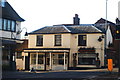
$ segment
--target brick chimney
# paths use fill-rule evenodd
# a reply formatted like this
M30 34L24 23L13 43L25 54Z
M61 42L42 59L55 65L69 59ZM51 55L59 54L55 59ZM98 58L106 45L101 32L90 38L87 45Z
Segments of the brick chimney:
M75 25L79 25L80 23L79 24L80 18L79 19L78 14L75 14L75 17L73 17L73 24Z

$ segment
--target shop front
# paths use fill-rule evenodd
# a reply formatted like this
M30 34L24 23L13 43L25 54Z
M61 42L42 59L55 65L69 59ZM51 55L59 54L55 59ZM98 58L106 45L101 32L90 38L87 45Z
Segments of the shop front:
M91 66L96 66L96 53L78 53L78 66L81 66L81 68L84 64L84 66L87 65L88 67Z
M33 50L32 51L30 50L25 50L25 53L23 54L29 54L29 59L29 65L26 65L24 66L29 66L29 69L33 69L32 68L36 70L67 70L69 66L69 62L68 64L69 58L68 59L69 54L69 50L35 50L37 51ZM26 60L24 55L24 59L25 59L24 62L25 64L28 63L28 62L25 61Z
M96 52L96 49L94 48L79 48L77 55L77 67L96 67L96 61L98 58L98 53L94 53Z

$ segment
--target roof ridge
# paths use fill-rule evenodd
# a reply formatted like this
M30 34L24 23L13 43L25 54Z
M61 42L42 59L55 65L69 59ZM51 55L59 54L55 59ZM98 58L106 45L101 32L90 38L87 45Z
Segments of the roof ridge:
M103 32L101 30L94 26L91 26L94 28L101 32Z
M43 26L45 27L42 27L38 29L31 32L29 33L33 33L42 29L48 26Z
M63 25L64 28L69 32L71 32L67 27Z

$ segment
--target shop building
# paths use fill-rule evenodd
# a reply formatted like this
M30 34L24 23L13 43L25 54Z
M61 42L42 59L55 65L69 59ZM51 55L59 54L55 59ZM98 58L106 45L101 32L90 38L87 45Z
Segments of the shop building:
M75 24L77 25L57 25L44 27L30 33L29 32L28 41L28 48L24 49L23 53L22 55L24 56L23 63L23 69L24 69L28 70L33 68L37 70L65 70L76 67L96 67L96 62L99 58L100 63L99 66L104 66L104 33L102 33L102 31L98 29L93 25L83 24L79 24L81 25Z

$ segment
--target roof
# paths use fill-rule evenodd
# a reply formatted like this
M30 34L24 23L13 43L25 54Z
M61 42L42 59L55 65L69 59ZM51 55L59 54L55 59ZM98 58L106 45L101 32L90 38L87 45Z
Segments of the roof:
M106 23L105 25L106 21L106 20L102 18L100 18L94 25L95 27L99 29L103 32L105 33L106 31L106 26L105 28ZM110 27L114 27L112 28L114 31L115 25L116 24L112 22L107 20L107 25L112 26Z
M54 26L47 26L34 31L28 34L49 34L62 33L74 33L72 34L76 33L74 34L79 33L101 33L101 31L92 25L85 25L81 24L83 25L78 25L68 26L60 25L56 26L58 25Z
M67 27L71 32L72 33L100 33L101 31L92 25L78 25L74 26L67 26Z
M25 21L24 19L20 17L17 13L8 2L5 2L5 7L2 7L2 18L11 19L11 20L20 21L20 22ZM0 15L1 15L1 14L0 13Z
M106 19L101 18L94 24L100 24L101 23L102 24L106 22ZM107 20L107 23L115 25L116 24L112 22Z

